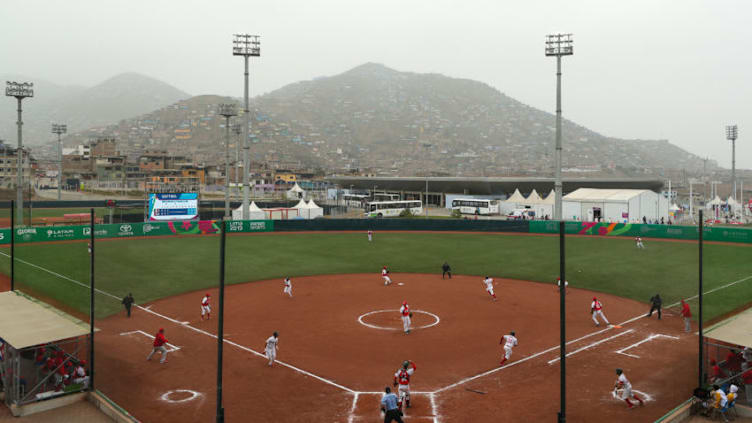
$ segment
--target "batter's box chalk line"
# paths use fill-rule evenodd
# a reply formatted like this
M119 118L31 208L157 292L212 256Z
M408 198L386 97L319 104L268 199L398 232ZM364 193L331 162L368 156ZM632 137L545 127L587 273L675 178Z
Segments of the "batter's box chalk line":
M654 398L650 395L642 391L632 389L633 393L638 395L643 401L648 402L654 401ZM624 401L624 389L616 389L611 391L612 398L620 401Z
M440 416L437 411L437 407L435 397L436 392L422 391L411 391L411 395L414 397L421 396L428 396L431 409L431 415L412 415L410 409L403 408L404 418L408 418L412 421L422 421L432 423L440 423ZM353 399L351 408L349 412L347 423L356 423L364 421L371 421L373 416L357 416L355 413L357 407L357 403L360 398L367 395L374 396L378 396L378 399L374 399L373 401L379 401L384 392L370 391L357 391L353 393ZM384 414L385 413L381 412L380 415L383 420Z
M138 330L133 331L120 333L121 336L127 336L131 335L138 334L145 336L148 340L153 340L154 336L150 335L147 333L143 331L139 330ZM177 351L181 349L182 348L169 343L166 343L168 353Z
M626 353L625 351L629 350L638 346L642 344L653 340L659 338L665 338L669 339L678 340L679 337L661 334L652 334L640 341L619 350L615 351L616 353L628 356L634 358L640 358L640 356L632 354Z
M366 323L363 319L369 316L380 313L392 313L399 314L399 309L386 309L384 310L377 310L365 313L359 316L357 320L360 324L373 329L397 331L403 331L402 327L393 328L391 327L387 327ZM438 325L440 321L440 319L438 315L422 310L412 310L412 313L417 314L424 314L433 318L434 322L426 325L415 327L411 327L411 330L426 329Z

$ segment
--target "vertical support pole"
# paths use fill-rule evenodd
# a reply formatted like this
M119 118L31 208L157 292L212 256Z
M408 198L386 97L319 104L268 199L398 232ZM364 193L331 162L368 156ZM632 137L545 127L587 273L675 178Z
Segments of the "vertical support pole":
M11 218L10 238L11 248L11 262L10 266L11 272L11 291L15 290L15 214L14 216L15 201L11 199L11 208L10 212Z
M17 211L17 219L20 225L23 225L23 187L22 174L23 170L22 151L22 128L23 124L22 117L22 97L17 97L17 105L18 103L17 112L18 116L17 121L17 137L18 147L16 152L17 158L17 197L16 201Z
M699 244L699 268L698 299L698 303L699 349L698 372L698 387L702 387L704 383L704 370L703 347L704 338L703 337L703 226L704 222L702 208L699 211L699 222L698 226L699 232L698 236Z
M224 302L225 262L226 236L226 223L223 218L221 221L220 265L219 282L219 299L217 349L218 347L217 364L217 400L216 423L224 423L224 410L222 400L222 383L223 361L223 329L224 307Z
M557 71L556 100L556 124L555 169L555 196L554 219L557 220L562 220L563 213L562 208L563 183L562 182L562 146L561 121L562 117L561 100L561 56L557 54Z
M61 135L62 134L58 133L58 150L59 154L58 156L59 160L58 165L58 176L57 180L58 184L57 191L57 198L60 202L61 198L62 172L63 162Z
M94 324L95 320L95 212L94 208L91 208L90 213L90 239L89 243L90 249L90 347L89 356L90 370L89 387L90 391L94 391L95 371L95 353L94 344L95 328Z
M244 152L243 157L243 190L242 213L242 220L249 220L249 200L250 196L249 175L250 168L249 139L249 126L250 122L249 101L249 56L245 55L244 60L244 124L243 133L244 137L243 144L243 148Z
M560 411L558 415L558 423L564 423L566 420L566 318L565 297L566 293L565 258L565 221L559 221L560 231L560 282L559 286L560 304Z

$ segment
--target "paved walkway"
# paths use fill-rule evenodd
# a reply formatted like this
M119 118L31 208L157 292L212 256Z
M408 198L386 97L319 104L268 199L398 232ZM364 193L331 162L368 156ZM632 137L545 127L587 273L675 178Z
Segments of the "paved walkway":
M5 423L10 423L14 422L19 423L66 423L75 422L98 423L112 423L113 421L107 416L103 414L92 404L88 400L80 401L68 406L20 418L13 417L9 410L4 404L0 404L0 422Z

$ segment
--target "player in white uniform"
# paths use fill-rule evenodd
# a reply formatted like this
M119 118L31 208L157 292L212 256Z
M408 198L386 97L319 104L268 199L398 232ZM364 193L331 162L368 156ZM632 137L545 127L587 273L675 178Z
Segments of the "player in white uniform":
M591 308L592 318L596 325L597 326L601 325L597 319L599 315L605 323L610 326L610 324L606 317L602 311L602 303L594 296L591 304Z
M493 279L488 276L486 276L483 281L486 287L485 289L489 294L492 298L495 302L497 299L494 292L493 287Z
M558 292L558 287L561 287L561 278L559 277L556 278L557 286L557 290ZM568 285L568 281L565 280L564 282L565 292L567 291Z
M415 364L409 360L407 360L402 363L402 367L394 374L394 386L398 387L398 399L399 397L398 405L400 410L404 399L407 408L411 408L410 401L410 378L413 374L416 368Z
M206 293L204 297L202 298L201 303L201 320L204 320L204 316L206 315L206 319L210 319L211 309L209 302L210 298L210 294Z
M286 277L284 280L284 287L283 294L288 294L291 299L292 297L292 292L291 281L289 277Z
M267 366L273 366L273 363L276 358L278 347L278 332L274 331L272 336L267 339L265 343L265 354L269 361Z
M389 276L389 272L386 266L383 266L381 274L382 274L382 278L384 279L384 284L385 286L391 284L392 282Z
M368 236L368 241L371 242L373 238L373 232L372 230L368 230L367 234Z
M636 243L636 247L639 249L643 249L645 248L643 244L642 240L640 236L637 236L635 239Z
M644 401L635 394L632 390L632 385L623 373L622 369L617 368L616 373L618 377L615 383L615 387L614 388L615 392L620 389L623 393L621 399L624 399L628 405L629 408L631 408L635 405L629 399L634 399L639 401L640 405L644 405Z
M403 322L403 329L406 334L410 333L411 320L412 314L410 311L407 301L403 301L402 305L399 310L400 312L401 318Z
M518 345L518 341L515 335L515 331L511 331L510 334L503 336L500 341L500 344L504 344L503 348L505 352L504 356L500 362L500 367L510 358L512 354L512 350L514 346Z

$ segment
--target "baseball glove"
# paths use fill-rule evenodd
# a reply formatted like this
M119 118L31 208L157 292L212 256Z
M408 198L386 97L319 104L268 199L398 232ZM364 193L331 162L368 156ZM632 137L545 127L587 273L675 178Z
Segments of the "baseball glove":
M394 381L393 384L394 387L397 387L398 386L398 382L396 381Z
M413 313L411 311L409 314L409 317L413 318L411 317L413 317Z

